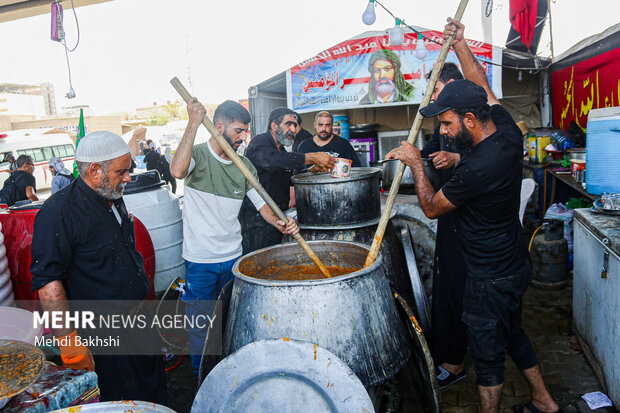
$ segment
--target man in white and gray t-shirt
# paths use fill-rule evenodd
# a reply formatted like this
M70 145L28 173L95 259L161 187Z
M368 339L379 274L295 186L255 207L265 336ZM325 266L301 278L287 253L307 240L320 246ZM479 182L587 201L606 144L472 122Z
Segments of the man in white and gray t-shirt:
M184 234L183 251L186 273L186 286L182 299L186 304L186 315L210 314L211 309L208 300L215 300L223 287L233 276L231 270L234 263L242 254L242 236L238 216L244 197L248 197L264 219L283 233L295 235L299 230L294 220L290 218L287 224L279 220L275 214L232 162L213 137L206 143L194 145L197 130L206 114L206 108L193 97L187 104L189 119L187 127L170 165L170 171L175 178L184 180L183 230ZM251 116L244 107L234 101L226 101L216 108L213 120L215 126L235 150L246 135ZM194 369L198 371L206 330L192 327L189 331L191 360ZM249 160L241 156L244 163L256 177L256 170Z

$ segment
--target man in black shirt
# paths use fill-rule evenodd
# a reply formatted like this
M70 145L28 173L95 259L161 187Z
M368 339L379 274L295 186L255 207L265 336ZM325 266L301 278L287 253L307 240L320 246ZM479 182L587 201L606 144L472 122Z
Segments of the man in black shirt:
M465 326L462 320L463 306L463 294L465 287L466 272L458 230L458 211L451 211L438 218L434 260L433 265L433 291L430 346L438 371L438 380L440 388L444 388L467 377L464 367L464 361L467 349L467 336ZM432 157L435 168L439 171L441 187L449 181L460 158L449 137L440 133L440 125L421 151L421 157ZM446 85L463 77L456 64L447 61L443 67L431 98L433 103ZM432 72L428 72L425 78L430 79Z
M295 112L287 108L275 108L269 115L267 132L256 136L252 139L246 150L245 155L256 168L260 183L282 211L289 208L292 189L290 178L296 171L300 171L305 165L316 165L321 168L332 168L335 160L325 152L305 153L288 152L286 148L292 146L295 136L294 131L297 125ZM280 243L282 239L282 233L270 224L265 221L246 196L239 215L242 228L243 242L243 254Z
M32 260L30 270L33 275L31 288L38 291L43 311L74 311L75 300L103 300L120 306L128 300L140 302L146 297L149 288L142 257L136 249L134 228L122 198L123 191L130 178L128 171L131 164L130 148L119 135L101 131L89 134L80 141L75 154L80 176L61 191L56 192L43 205L36 217L31 248ZM166 385L162 359L156 337L150 329L145 332L147 340L140 345L153 351L152 355L137 355L121 343L114 355L92 355L89 349L78 339L89 333L66 327L52 329L60 345L61 357L66 367L83 370L94 370L97 374L102 400L140 400L162 403L166 401Z
M157 152L155 143L151 139L147 140L148 147L144 153L145 156L144 161L147 167L147 171L153 170L157 169L160 163L160 159L161 155Z
M560 410L545 386L535 352L529 339L521 327L522 311L522 298L531 278L531 264L518 214L520 204L522 137L520 130L492 92L484 71L463 39L464 25L449 18L443 38L455 35L453 47L459 59L466 80L458 80L446 85L435 102L419 111L425 116L439 116L441 132L453 138L457 148L464 150L462 158L449 181L436 194L425 176L419 150L406 142L387 156L400 159L412 169L420 204L428 218L436 218L457 208L459 220L459 230L467 272L463 308L463 320L467 326L469 355L475 366L483 413L498 412L504 379L504 365L506 351L528 381L532 390L532 401L514 408L519 412L555 412Z
M32 157L25 155L20 155L16 161L17 170L10 175L5 181L3 187L0 191L0 203L6 204L11 206L20 201L28 199L32 201L37 201L36 188L36 180L33 175L35 166Z
M301 143L302 142L313 137L311 133L302 127L302 120L301 116L296 112L295 115L298 125L295 130L295 136L294 141L292 147L292 152L298 152L298 148Z
M323 151L331 154L336 157L348 159L352 160L352 167L360 167L361 164L358 156L351 144L345 139L339 136L333 134L333 117L328 111L321 111L315 116L314 127L317 133L312 139L306 140L299 145L298 151L302 153L306 153Z

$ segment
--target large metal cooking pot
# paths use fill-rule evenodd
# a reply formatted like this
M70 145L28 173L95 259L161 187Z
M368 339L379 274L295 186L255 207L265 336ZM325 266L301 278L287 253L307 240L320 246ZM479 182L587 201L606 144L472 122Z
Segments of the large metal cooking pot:
M353 224L374 219L380 217L380 189L379 185L380 173L379 168L352 168L349 178L332 178L329 173L304 173L293 176L292 180L295 188L295 194L298 222L303 225L330 226Z
M382 161L383 165L382 182L382 186L385 190L389 190L394 179L400 161L395 159L391 159ZM431 158L422 158L425 173L435 191L437 191L440 187L440 172L435 168ZM399 193L415 193L415 183L412 171L409 167L406 167L399 189Z
M307 265L312 263L298 244L290 243L258 250L239 259L233 267L235 279L224 341L224 354L229 355L252 341L276 339L303 341L313 343L334 353L350 367L366 387L375 385L395 375L407 361L411 351L408 336L399 316L397 308L381 264L382 256L367 268L345 275L327 279L292 281L265 280L244 275L263 272L271 265ZM310 245L325 265L362 268L368 253L368 248L356 243L328 241L309 241Z

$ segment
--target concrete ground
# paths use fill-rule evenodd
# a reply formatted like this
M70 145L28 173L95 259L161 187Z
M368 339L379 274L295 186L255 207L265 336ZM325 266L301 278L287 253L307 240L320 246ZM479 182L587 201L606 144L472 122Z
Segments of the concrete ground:
M571 328L572 320L572 284L566 288L556 291L546 291L530 287L524 297L524 328L531 340L541 363L544 379L552 395L567 413L583 413L592 411L580 397L586 393L596 391L604 392L585 356L579 351ZM475 372L471 363L467 361L468 378L442 391L442 407L444 413L475 413L481 410L475 382ZM502 412L510 412L515 404L527 402L530 398L529 386L512 361L507 357L506 376L501 407ZM614 412L613 408L597 409L597 413ZM407 408L405 399L401 411L405 412L414 411Z

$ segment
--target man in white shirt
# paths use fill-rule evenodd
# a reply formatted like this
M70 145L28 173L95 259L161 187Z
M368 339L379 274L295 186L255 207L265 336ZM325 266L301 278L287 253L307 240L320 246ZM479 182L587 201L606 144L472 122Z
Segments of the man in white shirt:
M182 299L186 304L187 316L211 314L213 301L227 282L233 278L231 270L234 263L242 254L242 236L238 216L244 197L248 197L264 219L283 233L296 234L299 230L294 220L290 218L287 224L279 220L275 214L232 162L214 138L205 143L194 145L197 130L206 114L206 108L193 97L187 105L189 119L187 127L170 166L171 174L178 179L184 179L183 229L184 233L183 254L186 271L185 279L186 283ZM249 112L236 102L226 101L216 108L213 120L217 129L235 150L241 143L246 134L250 120ZM189 328L191 358L193 367L198 371L207 328ZM256 170L249 160L241 156L244 163L256 177Z

